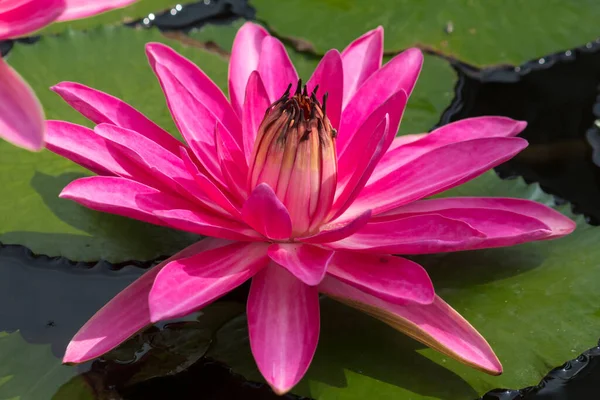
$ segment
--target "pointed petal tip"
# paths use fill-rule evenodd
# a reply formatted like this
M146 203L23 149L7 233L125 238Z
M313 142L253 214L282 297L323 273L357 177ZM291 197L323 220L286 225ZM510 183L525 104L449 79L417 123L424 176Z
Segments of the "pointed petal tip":
M293 385L278 385L274 383L268 382L268 383L270 387L276 395L281 396L285 395L295 386L295 382Z
M239 30L238 33L242 30L246 30L250 29L262 31L264 33L269 34L267 30L261 25L251 21L248 21L244 23Z
M517 120L516 122L516 126L515 127L514 132L518 132L515 134L517 134L523 131L527 127L528 123L527 121L521 121Z

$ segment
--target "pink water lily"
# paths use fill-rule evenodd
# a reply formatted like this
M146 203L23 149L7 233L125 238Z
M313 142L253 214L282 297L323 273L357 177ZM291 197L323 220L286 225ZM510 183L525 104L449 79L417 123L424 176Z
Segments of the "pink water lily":
M40 102L26 81L0 57L0 137L17 146L33 151L38 151L43 148L45 130L44 115ZM0 7L0 40L15 38L32 33L55 21L64 21L85 18L106 11L126 6L137 0L2 0Z
M52 89L97 126L93 129L61 121L48 121L48 148L98 174L71 182L60 195L90 208L212 237L198 242L156 266L115 297L82 327L69 344L63 361L78 363L103 355L152 322L183 316L207 305L252 278L247 307L250 347L261 373L277 394L287 392L303 377L315 353L319 334L319 292L366 312L435 349L480 370L493 374L501 374L502 366L483 336L437 295L426 272L418 263L390 254L420 254L505 246L563 236L575 229L572 221L550 208L531 201L506 198L426 198L467 181L514 156L528 144L515 136L525 128L525 123L501 117L471 118L447 125L427 134L395 138L405 105L420 72L423 58L419 49L407 49L382 67L383 31L380 27L358 38L341 53L331 49L303 87L283 45L258 25L246 22L234 39L229 72L229 102L219 88L195 65L163 44L148 43L146 53L163 89L174 120L186 143L181 143L130 106L116 98L80 84L65 81Z

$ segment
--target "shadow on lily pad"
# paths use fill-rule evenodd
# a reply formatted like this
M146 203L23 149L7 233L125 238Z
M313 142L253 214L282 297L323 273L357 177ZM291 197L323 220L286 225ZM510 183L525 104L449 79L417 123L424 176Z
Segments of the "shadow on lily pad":
M369 393L370 382L380 381L390 385L389 396L397 395L399 389L436 398L477 398L477 392L457 374L430 360L418 352L424 346L367 315L323 296L321 303L321 329L319 343L315 357L305 377L292 392L297 394L313 397L318 397L321 385L346 390L365 391L364 395L356 392L356 398L369 398L373 393ZM245 316L241 316L228 323L217 333L216 340L207 355L231 366L236 373L241 373L247 380L264 381L257 369L251 354L248 340L247 323ZM382 395L383 385L377 384L378 395Z

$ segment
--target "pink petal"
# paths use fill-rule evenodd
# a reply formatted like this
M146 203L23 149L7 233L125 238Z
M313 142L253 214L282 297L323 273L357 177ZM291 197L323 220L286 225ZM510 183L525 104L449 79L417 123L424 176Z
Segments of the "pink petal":
M107 141L110 150L129 174L139 181L153 187L172 189L176 194L178 183L184 187L188 187L192 193L195 189L193 177L189 172L180 158L144 136L134 131L105 123L96 126L94 132Z
M260 233L269 238L276 240L284 240L290 237L292 230L291 218L285 206L277 197L273 190L269 185L262 183L257 186L243 205L242 212L242 217L245 222Z
M275 262L286 269L298 279L308 285L313 286L319 284L325 275L326 270L329 262L334 253L332 250L319 248L315 246L303 244L283 243L273 243L268 250L268 256Z
M116 347L141 329L150 324L150 311L148 305L148 297L156 276L166 265L175 260L190 256L194 254L223 246L230 243L224 240L208 238L192 245L151 269L122 291L97 312L76 334L67 347L63 362L68 363L81 363L100 356Z
M117 177L94 176L75 180L65 187L59 197L72 200L94 210L123 216L158 225L164 225L208 236L220 237L235 240L248 240L252 232L243 225L222 218L200 209L180 198L128 179ZM190 213L184 217L187 224L184 228L161 214L180 213L186 212Z
M181 147L180 152L181 158L187 170L193 175L195 182L198 186L201 193L205 194L211 201L237 219L241 219L241 213L239 207L233 203L213 181L201 173L185 148Z
M215 249L195 254L187 258L180 258L171 262L160 271L155 280L148 299L152 322L185 316L191 312L200 309L239 286L268 264L267 250L268 244L264 243L249 243L237 242Z
M221 163L217 155L214 139L214 131L217 121L214 115L197 99L192 91L199 92L198 88L193 89L188 81L192 78L184 76L175 76L176 68L174 72L168 67L173 67L172 62L166 66L155 60L152 45L148 45L147 51L150 62L160 82L167 99L168 104L177 126L197 158L211 177L223 187L227 186L224 180L221 169ZM198 69L196 77L203 75ZM202 78L199 82L205 82Z
M352 204L356 198L362 191L376 165L385 152L385 144L395 135L390 129L390 119L388 114L385 114L384 119L378 122L378 125L370 126L364 129L370 134L367 142L363 144L362 151L354 155L359 159L353 159L346 157L340 161L340 168L343 172L339 176L335 202L331 208L328 218L328 220L334 220L340 215L344 213ZM367 121L370 125L371 119Z
M70 82L62 82L50 88L62 97L68 104L94 123L98 124L106 123L133 130L145 136L174 154L179 154L179 148L183 144L131 106L117 98L102 92L78 83Z
M411 134L400 136L395 137L387 152L389 152L394 149L400 146L411 143L420 139L428 135L427 133L423 133L419 134Z
M434 349L471 367L493 375L498 375L502 373L502 366L493 351L483 337L460 315L440 298L436 296L434 302L428 305L409 303L403 305L391 303L379 298L370 295L330 277L326 277L319 287L319 290L335 299L369 314L396 329Z
M406 165L402 165L384 177L366 186L355 201L340 219L344 220L351 216L359 214L370 208L374 215L384 212L424 197L432 195L451 188L467 181L511 158L527 146L527 142L519 138L511 138L495 137L491 138L476 139L450 144L435 149L422 155Z
M316 96L320 100L327 93L326 110L326 114L335 130L339 128L342 108L342 103L344 84L344 74L341 56L337 50L333 49L326 53L319 63L306 85L308 93L312 93L315 87L319 86Z
M372 253L413 254L424 254L462 250L477 245L485 238L485 234L471 226L466 222L436 214L423 214L400 219L381 222L369 223L354 234L337 242L324 244L334 249L345 249Z
M124 177L131 178L131 175L122 167L109 150L106 139L98 135L91 129L78 125L62 121L47 121L46 126L47 134L46 138L47 142L46 145L47 149L78 164L91 171L99 175L104 175L111 176L116 175Z
M0 40L4 40L14 38L32 33L55 21L65 10L65 0L3 0L0 6ZM7 96L2 94L1 99Z
M244 154L232 145L231 140L228 136L223 136L223 126L217 122L214 131L214 139L217 156L220 161L221 172L227 185L228 192L239 199L247 197L246 186L246 182L248 174L248 166Z
M534 240L557 238L569 234L575 229L576 225L573 221L553 209L536 202L521 199L505 198L446 198L419 201L403 206L377 217L373 222L389 221L419 215L440 215L465 222L486 235L485 240L468 249L507 246Z
M338 183L335 202L331 212L332 218L336 218L347 209L361 192L392 142L398 129L407 101L407 94L401 90L389 98L382 106L375 110L357 131L344 149L337 149L341 152L338 158ZM385 124L380 121L385 120Z
M363 227L371 218L371 211L367 210L354 219L340 223L332 223L321 226L319 233L309 237L297 238L297 240L302 242L318 244L338 241L353 234Z
M423 62L423 55L419 49L413 48L404 51L395 57L364 82L344 109L337 142L338 149L344 148L348 139L352 138L357 129L367 118L375 110L393 94L403 89L409 97L415 84Z
M231 240L248 241L261 241L265 238L243 223L223 218L199 208L192 209L184 208L178 209L164 209L156 210L152 213L161 220L163 223L172 228L189 232L204 236L209 236L218 237Z
M376 168L370 180L369 184L379 179L400 166L406 164L426 153L446 145L474 139L497 137L513 137L526 128L526 122L513 120L505 117L477 117L462 120L443 126L422 137L404 139L402 146L396 146L388 151ZM405 137L399 137L394 140L397 141Z
M356 92L367 79L381 67L383 55L383 28L380 26L366 33L354 41L342 52L341 57L343 62L344 86L343 107L345 107Z
M364 121L361 126L356 126L354 134L348 137L337 145L338 155L341 163L344 158L352 159L363 147L368 140L370 136L369 132L365 133L365 129L372 131L377 124L383 119L387 113L390 117L390 122L391 138L387 143L384 153L393 141L398 130L407 101L408 97L406 93L402 89L394 93L370 114Z
M221 134L231 136L239 151L242 147L242 129L240 121L225 96L217 85L199 68L192 62L164 44L158 43L150 43L146 45L146 50L151 66L155 69L157 64L167 69L191 95L200 106L197 112L209 114L210 118L205 119L206 123L214 128L216 119L225 129Z
M264 85L258 71L253 71L250 76L246 88L245 100L243 106L243 116L242 121L243 129L244 151L247 162L249 165L252 154L258 130L261 123L265 116L266 111L270 105L270 102Z
M31 88L14 69L12 69L0 56L0 137L17 146L32 151L38 151L42 149L44 145L45 127L43 110L41 105L35 94ZM0 33L2 28L0 23Z
M318 293L315 287L304 284L283 268L272 264L253 277L247 305L247 311L251 349L259 369L266 380L276 393L281 395L290 390L303 377L311 362L317 346L320 326Z
M291 61L283 44L277 39L271 36L267 36L262 40L260 57L257 69L262 79L271 104L282 96L288 85L295 85L298 81L298 75Z
M229 67L229 94L232 106L240 118L243 114L243 105L246 91L246 87L250 76L253 71L258 69L259 60L263 39L269 35L267 31L259 25L247 21L238 31L233 43Z
M130 5L138 0L92 0L94 1L86 0L65 0L66 6L66 10L58 19L58 21L66 21L85 18L108 11L119 8L122 8Z
M364 254L342 251L337 251L328 266L327 273L339 280L373 296L393 303L404 304L408 301L423 304L431 304L435 298L435 292L431 281L426 271L418 264L404 258L393 256Z

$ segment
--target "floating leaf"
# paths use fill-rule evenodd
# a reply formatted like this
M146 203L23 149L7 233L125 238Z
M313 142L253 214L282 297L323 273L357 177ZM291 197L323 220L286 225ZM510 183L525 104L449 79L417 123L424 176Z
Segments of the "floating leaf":
M257 9L257 19L264 22L280 35L297 39L313 46L316 52L322 54L331 47L343 48L350 41L367 31L381 25L385 28L385 50L397 51L414 46L429 48L478 66L505 63L518 65L528 60L584 44L598 38L597 22L600 18L600 3L594 0L579 0L567 2L559 0L453 0L441 2L437 0L290 0L275 7L271 0L251 0L251 4Z

